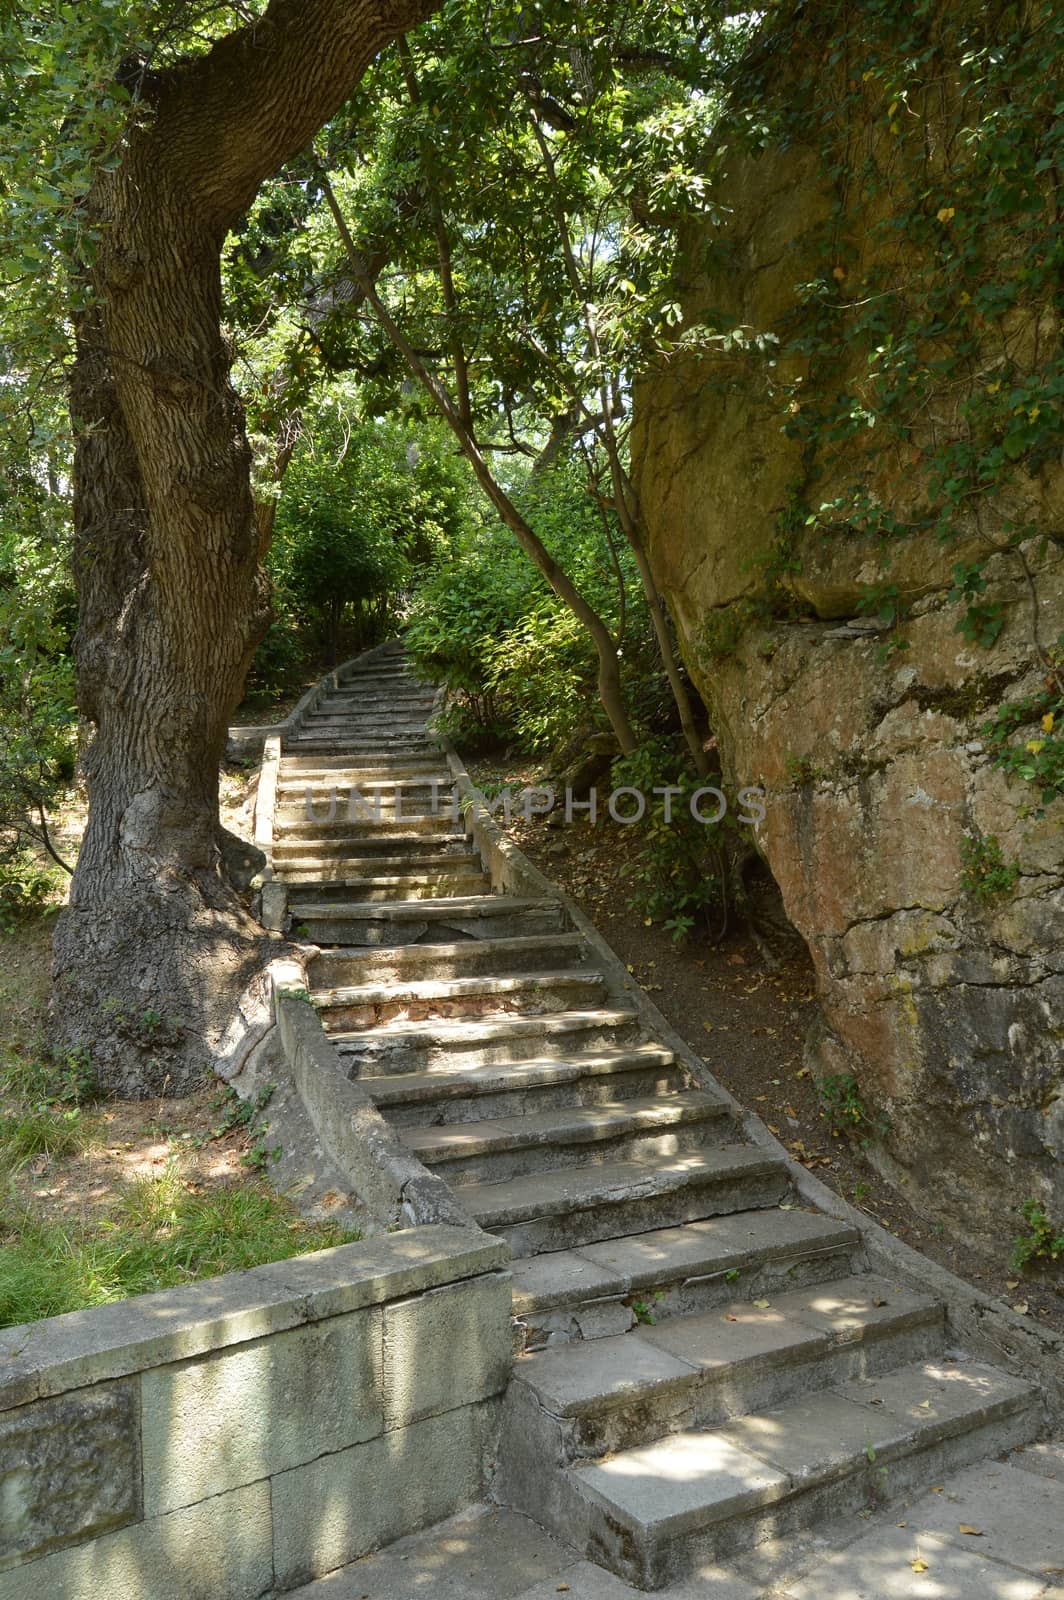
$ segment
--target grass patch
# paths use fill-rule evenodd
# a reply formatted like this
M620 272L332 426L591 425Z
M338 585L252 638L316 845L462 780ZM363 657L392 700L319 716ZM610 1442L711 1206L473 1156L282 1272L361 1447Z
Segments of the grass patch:
M40 1156L52 1158L73 1155L86 1148L96 1132L77 1106L64 1109L52 1106L40 1105L0 1116L0 1170Z
M90 1227L35 1216L10 1189L0 1202L0 1327L24 1323L354 1241L361 1237L359 1231L304 1221L291 1203L257 1182L221 1187L202 1193L192 1190L175 1170L131 1181L110 1214Z

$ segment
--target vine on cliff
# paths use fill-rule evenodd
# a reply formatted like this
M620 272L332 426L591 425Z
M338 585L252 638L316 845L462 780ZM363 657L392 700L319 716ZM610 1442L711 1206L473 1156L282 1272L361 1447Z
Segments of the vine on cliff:
M1040 786L1043 805L1064 790L1064 747L1054 728L1062 719L1062 660L1037 640L1037 590L1029 559L1033 540L1042 559L1064 530L1045 526L1036 509L1038 475L1064 447L1064 352L1058 299L1064 282L1064 231L1061 202L1064 167L1064 12L1041 2L976 5L966 0L829 0L815 7L783 0L734 72L729 132L744 114L747 146L803 150L819 165L827 199L823 215L801 242L816 266L797 290L769 376L785 433L801 446L806 532L877 540L887 578L865 586L862 610L894 626L885 649L905 648L900 624L920 583L893 583L889 565L899 540L917 538L957 552L948 600L963 607L956 629L975 648L992 647L1005 624L1005 606L988 593L987 563L996 556L1013 560L1030 593L1035 643L1048 677L1045 692L1001 708L990 747L1003 769ZM830 499L815 492L826 479L834 484ZM795 512L785 512L784 543Z

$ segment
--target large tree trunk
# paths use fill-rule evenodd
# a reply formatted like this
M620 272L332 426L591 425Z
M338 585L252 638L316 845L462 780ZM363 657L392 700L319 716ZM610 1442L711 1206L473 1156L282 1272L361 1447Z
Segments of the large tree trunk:
M70 405L78 436L75 471L75 573L80 603L76 649L81 710L95 730L86 761L90 817L66 909L56 932L52 1041L58 1049L86 1048L105 1086L127 1094L180 1092L207 1066L241 987L263 956L262 936L221 874L218 844L218 772L228 721L269 614L242 407L229 379L230 356L221 332L220 255L225 236L263 179L297 153L341 104L375 54L394 36L433 11L438 0L366 3L356 0L274 0L259 24L226 37L207 55L147 80L138 123L130 127L120 169L99 175L87 206L100 238L90 275L94 304L79 319Z

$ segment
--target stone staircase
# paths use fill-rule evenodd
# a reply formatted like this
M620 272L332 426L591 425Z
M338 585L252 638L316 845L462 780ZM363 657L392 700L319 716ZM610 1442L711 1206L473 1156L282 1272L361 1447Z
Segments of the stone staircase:
M516 1361L505 1408L494 1493L639 1588L658 1589L696 1566L835 1514L877 1504L1035 1436L1041 1420L1037 1388L949 1348L943 1305L868 1270L858 1230L802 1206L783 1159L743 1140L731 1103L646 1033L629 997L616 994L560 900L496 894L451 799L451 770L429 727L434 691L416 680L398 652L372 658L318 706L284 748L277 793L274 857L299 935L320 947L310 966L312 996L347 1073L358 1078L411 1152L449 1184L472 1218L512 1247Z

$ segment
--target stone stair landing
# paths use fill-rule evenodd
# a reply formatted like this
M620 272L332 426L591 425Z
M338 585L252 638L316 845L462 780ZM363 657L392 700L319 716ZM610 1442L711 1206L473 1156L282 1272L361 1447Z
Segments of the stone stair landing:
M346 1073L360 1081L411 1153L446 1182L469 1215L513 1250L514 1371L504 1409L494 1494L578 1553L643 1591L679 1582L704 1567L901 1496L1034 1438L1041 1416L1036 1388L952 1349L941 1303L868 1269L858 1231L800 1202L783 1158L746 1140L732 1104L652 1035L569 917L563 899L492 893L491 878L450 805L451 768L431 726L432 686L418 682L399 652L373 657L324 699L282 751L274 860L299 933L319 947L310 967L311 995ZM333 785L382 794L379 816L328 799Z

